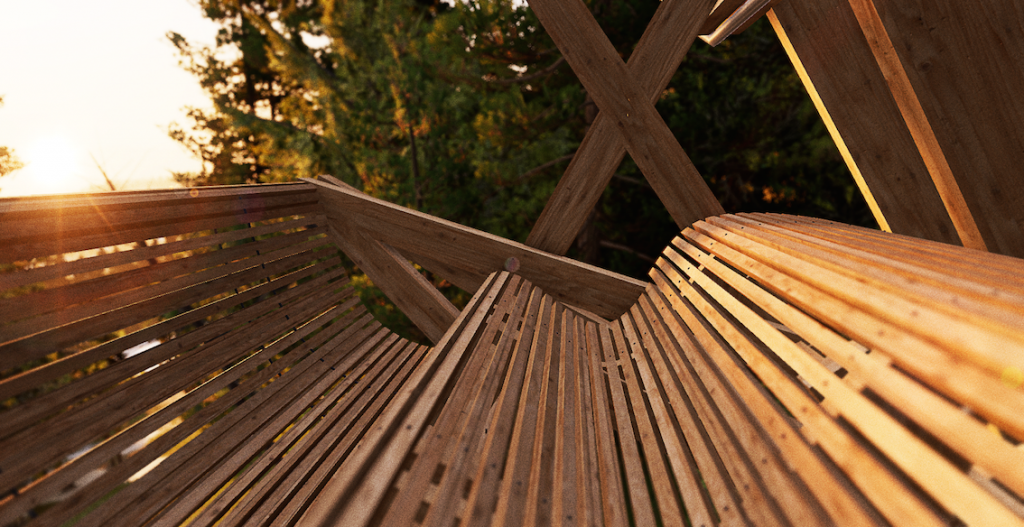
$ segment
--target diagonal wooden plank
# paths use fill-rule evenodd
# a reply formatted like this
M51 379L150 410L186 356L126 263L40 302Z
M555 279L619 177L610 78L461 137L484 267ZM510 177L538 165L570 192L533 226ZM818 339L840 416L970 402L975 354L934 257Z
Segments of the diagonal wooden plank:
M531 6L590 94L602 110L559 186L530 237L528 244L564 254L583 221L577 219L593 207L618 164L623 147L628 150L678 225L687 225L701 218L722 213L723 209L653 106L652 101L668 81L710 10L710 2L684 6L682 2L665 3L661 6L627 68L582 1L533 0ZM606 137L618 135L618 142Z
M589 212L594 208L627 151L623 138L614 128L614 122L604 113L599 113L529 235L525 244L556 254L565 254L581 228ZM665 88L700 31L699 26L711 4L711 0L699 0L695 3L685 4L683 0L665 0L659 7L629 59L627 66L631 74L644 89L653 104Z
M615 318L629 308L644 290L644 282L560 256L551 254L490 234L367 196L362 193L315 180L304 179L318 186L320 199L329 221L339 218L346 219L372 237L392 246L397 250L433 270L419 255L428 256L434 263L444 266L448 271L460 274L465 281L477 280L503 268L510 257L519 261L517 273L552 295L556 299L608 318ZM455 280L442 273L456 284L462 280Z
M391 247L372 238L339 218L330 219L330 231L338 247L352 259L395 305L434 343L438 342L458 316L459 310L446 298L401 255Z

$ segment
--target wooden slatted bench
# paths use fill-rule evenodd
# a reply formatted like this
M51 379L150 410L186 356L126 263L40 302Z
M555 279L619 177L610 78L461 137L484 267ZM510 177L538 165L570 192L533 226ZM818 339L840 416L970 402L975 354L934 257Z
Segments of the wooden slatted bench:
M0 393L5 404L0 417L0 525L659 525L1022 525L1024 485L1024 263L1015 259L816 220L774 215L726 215L695 223L665 250L639 300L613 321L563 303L520 273L492 272L433 348L404 341L366 316L344 275L331 236L346 236L332 224L313 184L239 189L130 193L52 201L46 198L18 201L4 208L0 221L20 226L0 234L6 269L0 276Z

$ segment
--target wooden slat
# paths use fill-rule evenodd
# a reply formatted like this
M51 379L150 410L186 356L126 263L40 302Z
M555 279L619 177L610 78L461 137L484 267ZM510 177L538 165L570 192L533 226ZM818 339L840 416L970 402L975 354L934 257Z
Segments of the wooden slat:
M277 208L254 208L243 214L229 212L211 215L188 216L176 221L142 223L117 229L102 228L84 232L73 233L65 233L59 236L45 235L29 239L16 241L3 248L7 258L15 261L131 243L200 231L224 228L260 221L298 216L314 216L320 212L320 206L314 201L292 204L285 200L285 205Z
M467 499L466 511L463 515L464 521L473 525L489 523L500 495L499 487L502 482L502 473L513 437L513 430L521 420L516 417L526 409L528 401L519 401L525 392L524 387L530 380L529 374L536 359L532 352L536 347L536 338L544 333L538 328L541 306L545 300L545 295L535 288L531 294L519 340L511 358L506 377L496 401L497 406L487 427L486 441L481 452L481 461L473 478L474 484ZM506 478L512 478L511 474L506 473Z
M341 368L330 369L344 358L336 346L323 345L287 372L289 373L261 390L189 442L140 479L120 491L117 500L107 500L81 522L86 526L108 524L116 517L118 521L140 524L162 508L191 482L213 468L232 446L255 432L268 432L272 427L260 428L262 424L271 418L307 386L307 381L311 384L323 375L331 374L335 379L345 370ZM363 339L350 339L345 344L358 345ZM362 332L363 336L375 330L374 324ZM320 393L309 391L308 397L316 397ZM384 336L379 332L369 342ZM248 423L257 428L245 429ZM310 379L301 374L309 371ZM333 378L329 376L323 382Z
M58 310L62 311L61 316L51 315L44 320L53 327L75 319L71 308L103 299L114 300L114 305L134 303L141 293L147 297L153 297L179 288L193 281L204 281L199 272L227 264L225 268L230 270L231 264L250 258L262 263L273 257L274 252L304 243L308 244L311 238L321 237L327 233L326 228L322 227L281 236L255 243L248 243L117 273L109 274L89 280L0 300L0 320L15 321ZM0 341L6 340L7 328L4 328Z
M423 522L428 525L437 508L442 514L442 518L455 516L450 498L461 497L463 470L462 460L471 453L470 438L463 436L467 428L472 429L474 422L484 419L482 401L492 402L495 393L488 393L487 387L496 388L495 384L501 380L495 368L510 355L493 344L504 317L510 317L510 324L521 315L529 296L529 290L520 290L516 295L504 294L489 315L490 321L483 329L480 336L467 352L465 369L474 374L458 377L450 393L444 396L431 434L422 438L421 452L409 470L409 480L392 503L382 520L384 524L396 525L411 524L429 487L436 483L439 491ZM510 346L513 332L505 330L498 345ZM507 287L517 289L521 280L514 276ZM445 471L436 482L434 476L442 465Z
M540 251L524 245L334 186L312 181L317 184L328 218L343 218L378 240L392 246L400 252L409 251L411 256L418 254L433 255L436 259L471 276L482 277L502 269L506 260L513 256L521 262L517 273L557 299L614 319L630 306L643 290L643 282L572 260Z
M886 517L897 524L905 522L940 525L941 521L920 498L905 489L897 478L879 463L871 454L845 434L806 393L799 388L762 354L719 314L708 303L689 283L686 278L677 274L666 261L662 260L658 267L667 274L652 276L663 294L669 298L678 313L688 316L688 310L681 305L668 285L670 280L680 291L712 324L741 354L747 365L803 425L804 434L809 434L848 476ZM773 409L763 404L764 396L745 372L739 372L730 357L722 356L721 348L704 336L702 343L706 350L719 356L713 361L725 373L733 387L745 391L742 396L747 404L759 404L759 422L769 424L779 421L778 416L773 420L768 419ZM791 429L783 433L778 427L772 435L780 440L789 440L793 448L799 448L799 440L790 439L795 432ZM750 442L743 446L749 451L757 447L758 443ZM739 434L739 440L754 439L748 434ZM735 426L743 419L732 418L729 422ZM689 321L689 327L696 330L701 329ZM762 505L752 511L749 507L747 512L755 512L766 505Z
M96 310L101 304L92 304L86 307L93 311L101 311L97 315L56 328L39 328L47 330L0 346L0 371L22 364L27 359L39 358L50 352L142 322L172 310L179 309L234 289L271 278L276 274L287 272L292 269L305 267L326 256L325 252L308 251L276 260L264 266L258 265L230 275L227 279L220 278L216 279L217 290L212 291L202 283L126 306L111 305L109 311ZM336 257L326 259L326 267L334 266ZM41 320L39 326L48 325Z
M496 527L506 525L523 525L526 521L527 511L522 507L529 491L529 484L535 440L538 429L539 397L546 383L546 365L550 363L552 333L556 322L552 298L544 294L538 314L537 327L530 350L523 387L520 394L502 479L497 495L493 499L496 503L491 524ZM491 513L485 510L484 515Z
M63 413L57 418L22 428L18 433L3 440L0 459L3 469L0 475L0 484L4 488L12 487L29 476L34 468L46 465L73 452L104 432L191 385L205 376L227 367L263 339L275 336L296 324L286 314L278 313L269 320L260 321L266 332L262 334L253 332L251 328L241 328L206 342L217 353L193 353L161 367L146 375L136 376L69 412ZM309 316L323 309L323 299L314 297L290 305L296 317ZM336 301L348 296L347 292L330 299ZM26 452L28 445L44 443ZM75 430L77 434L67 435L66 430Z
M421 366L391 402L370 432L362 438L342 468L333 476L303 515L301 521L319 525L356 525L364 523L373 513L416 439L455 369L461 362L475 329L483 323L490 305L506 285L509 275L501 272L480 289L438 346L439 350Z
M0 400L4 400L54 380L107 358L119 355L126 350L143 343L168 336L173 332L185 330L199 321L238 307L243 303L308 277L322 270L315 267L307 267L297 272L279 277L226 298L223 298L111 341L99 345L82 352L67 356L15 376L0 380ZM336 270L332 273L323 274L314 279L317 285L324 285L344 274L344 270ZM142 355L127 360L134 362L143 362ZM298 292L287 291L282 293L281 299ZM348 280L334 283L334 287L343 287ZM76 396L70 394L65 402ZM106 369L122 367L119 364ZM209 331L204 328L197 331Z
M847 0L822 0L817 2L793 1L780 3L767 15L774 29L881 228L888 231L942 242L959 244L960 240L918 150L880 71Z
M598 114L585 136L572 161L549 199L526 240L527 245L555 254L566 254L588 215L594 208L625 155L626 142L613 117L603 112ZM698 28L710 10L710 1L686 2L679 0L662 1L628 61L627 69L652 105L659 98L698 34ZM662 190L658 195L667 203L673 197Z
M1017 2L997 2L976 6L949 1L900 3L880 0L875 2L850 1L865 32L884 29L892 45L885 58L901 68L905 84L891 87L912 130L923 118L922 135L926 135L925 123L933 133L934 145L928 136L918 138L918 146L924 153L934 151L938 162L939 152L948 164L950 186L957 184L969 209L964 219L973 218L989 251L1024 258L1024 213L1020 206L1024 193L1015 176L1024 160L1024 139L1019 124L1024 117L1024 106L1019 99L1019 86L1024 84L1024 75L1018 66L1024 59L1024 31L1021 24L1024 14ZM902 104L912 105L914 97L919 104L911 113ZM875 53L885 51L880 34Z
M875 405L844 383L836 382L832 373L809 357L785 336L691 265L674 259L687 275L784 361L828 399L846 420L902 469L937 501L964 520L979 524L1024 525L1024 521L1003 507L989 494L979 488L961 471ZM801 410L795 413L801 420L806 414L807 403L794 405L783 387L791 386L772 380L767 368L757 367L758 361L746 352L740 351L746 361L783 403ZM829 422L821 418L804 422L821 442L842 434L839 430L814 432L814 428Z
M856 345L776 297L761 289L709 256L690 246L683 250L707 269L789 328L793 330L846 369L862 383L870 388L968 460L982 467L1020 495L1024 495L1024 478L1020 478L1012 467L1024 466L1024 453L990 432L984 425L966 414L960 408L922 386L898 370L889 367L892 359L877 350L867 355ZM741 270L751 269L750 260L730 249L719 245L715 254L726 255L728 261L742 264ZM788 280L778 286L801 287Z
M402 256L389 246L371 238L342 219L336 218L332 221L331 230L332 238L341 250L352 259L383 293L433 342L437 343L458 316L459 310Z
M959 301L940 296L924 299L900 290L845 273L841 274L823 267L809 257L795 256L777 248L763 237L743 229L740 224L724 219L711 219L717 229L715 237L728 238L724 243L738 242L755 249L758 254L771 253L773 258L777 258L775 265L786 267L788 273L796 274L807 283L835 295L849 303L885 319L911 332L927 332L927 338L946 348L962 360L968 361L998 377L1008 367L1024 370L1024 334L1014 324L999 320L971 324L968 319L975 318L969 311L959 315L941 306L940 302ZM747 241L741 231L758 241ZM861 287L865 283L872 284L870 288ZM730 238L723 230L734 234Z
M137 262L172 257L177 253L184 253L207 247L213 247L277 233L294 232L293 229L308 229L312 226L325 224L325 216L315 216L280 222L254 226L248 229L233 230L216 234L184 238L179 240L157 245L136 247L128 250L79 259L67 262L61 261L51 265L42 266L11 273L0 275L0 291L63 278L67 280L70 275L85 275L97 270L114 269Z

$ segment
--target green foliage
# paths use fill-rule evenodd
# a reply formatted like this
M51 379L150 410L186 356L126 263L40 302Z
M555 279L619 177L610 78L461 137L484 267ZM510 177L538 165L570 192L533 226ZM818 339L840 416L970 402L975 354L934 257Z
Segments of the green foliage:
M449 6L436 0L200 0L205 16L221 25L215 48L194 47L178 34L168 34L181 53L183 65L195 74L215 104L214 111L191 110L189 126L173 125L169 133L205 161L201 172L176 175L189 185L272 182L331 173L371 195L518 241L524 241L595 114L584 90L530 9L507 0L469 0ZM782 49L764 20L715 49L698 42L656 106L728 211L787 211L870 225L870 215ZM587 226L592 242L569 254L626 274L643 277L651 265L642 255L654 256L679 232L633 162L625 160ZM591 0L589 6L622 58L627 59L659 4L633 0ZM382 320L391 318L393 309L368 290L363 299ZM441 289L455 299L467 296L450 287Z

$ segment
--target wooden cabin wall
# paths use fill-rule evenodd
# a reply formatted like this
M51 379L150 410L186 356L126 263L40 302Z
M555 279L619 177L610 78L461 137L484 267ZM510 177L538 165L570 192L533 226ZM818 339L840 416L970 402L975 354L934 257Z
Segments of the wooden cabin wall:
M797 0L778 4L770 17L815 101L870 203L892 231L945 242L965 241L965 245L1014 256L1024 256L1024 190L1019 172L1024 160L1024 133L1020 130L1024 109L1019 92L1024 83L1024 29L1024 6L1018 1L981 3L874 0Z

